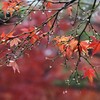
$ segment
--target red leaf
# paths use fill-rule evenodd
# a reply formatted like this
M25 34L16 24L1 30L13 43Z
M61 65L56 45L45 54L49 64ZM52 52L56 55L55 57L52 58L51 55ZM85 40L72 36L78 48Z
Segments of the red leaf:
M84 53L88 54L88 47L89 45L87 41L81 41L79 47L80 52L86 52Z
M2 39L6 37L6 34L3 32L0 37L2 38L0 39Z
M83 78L88 77L88 78L91 84L92 82L93 84L93 77L95 76L95 72L94 69L90 68L89 69L85 68L84 67L85 72L84 73Z
M73 52L69 46L68 48L67 46L65 55L68 59L72 56Z
M52 3L51 2L47 2L46 8L47 7L48 8L52 7Z
M89 45L86 41L82 41L81 43L80 41L80 46L81 46L83 51L87 52L87 49Z
M5 2L7 1L3 2L2 6L3 4L2 9L4 12L5 15L6 13L6 12L9 6L9 2Z
M91 45L90 43L89 48L93 49L92 55L96 54L96 53L100 52L100 41L95 39L94 38L92 43L91 41Z
M72 6L71 6L67 8L67 14L70 16L72 16Z
M6 18L6 13L9 12L11 16L12 16L12 15L14 11L19 9L20 7L20 5L18 3L21 1L19 0L9 0L6 2L5 0L2 5L3 5L2 8L3 11Z

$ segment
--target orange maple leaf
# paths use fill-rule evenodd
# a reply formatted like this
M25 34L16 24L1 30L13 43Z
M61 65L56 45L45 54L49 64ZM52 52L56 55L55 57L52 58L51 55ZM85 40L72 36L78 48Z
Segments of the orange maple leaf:
M9 2L6 2L6 1L2 3L3 5L2 4L2 9L7 10L7 9L9 6Z
M6 34L3 32L0 36L1 40L2 39L6 37Z
M60 51L63 52L65 51L66 45L68 41L70 38L71 37L61 36L62 37L58 36L57 37L53 39L56 41L56 45L58 46Z
M58 37L60 36L57 37L53 39L56 41L56 45L60 48L59 49L63 54L65 56L69 59L72 55L76 49L78 42L77 40L70 36L67 37L65 36Z
M89 44L87 41L81 41L79 45L80 54L82 52L87 54L88 56L88 52ZM77 49L78 51L78 46Z
M7 1L3 2L2 7L3 13L4 11L4 16L6 17L7 10L9 6L9 2L5 2Z
M47 2L46 8L47 7L48 8L52 7L52 3L51 2Z
M70 16L72 16L72 6L71 6L67 8L67 14Z
M68 59L72 56L73 52L69 46L68 46L65 51L67 52L64 53L64 57L65 55Z
M15 31L11 32L7 34L6 34L3 32L0 36L1 41L5 42L6 41L10 38L15 37L13 36L14 32Z
M89 48L93 49L92 54L93 55L99 52L100 52L100 41L98 40L95 39L97 38L92 38L93 41L90 43Z
M72 39L69 43L71 50L74 51L77 47L78 41L76 39Z
M72 37L68 36L70 37L63 36L59 37L61 36L58 36L55 38L54 39L56 42L61 44L66 42Z
M12 17L14 10L14 9L10 7L8 11L9 12L11 17Z
M6 13L9 12L11 17L14 11L19 9L20 8L20 4L18 4L22 1L18 0L12 0L10 1L4 1L2 4L2 9L4 13L5 19L6 17Z
M35 34L31 36L30 42L33 44L39 39L38 35Z
M89 68L84 68L85 72L84 73L83 78L88 77L90 83L92 84L93 82L93 78L95 75L95 71L91 68L87 69Z

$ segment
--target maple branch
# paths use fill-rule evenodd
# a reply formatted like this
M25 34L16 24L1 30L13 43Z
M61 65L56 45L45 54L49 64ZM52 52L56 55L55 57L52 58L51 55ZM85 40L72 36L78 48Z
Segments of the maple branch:
M96 4L97 0L94 0L93 4L90 6L92 6L91 10L90 10L86 12L87 14L85 19L81 21L81 19L78 20L79 10L85 11L82 8L81 10L80 4L82 3L81 0L74 0L62 2L63 1L57 1L43 0L42 4L37 10L36 7L41 1L42 0L38 0L38 1L33 7L35 0L33 0L29 6L24 11L23 17L20 18L15 22L13 27L8 34L12 32L13 32L16 27L17 26L24 21L24 19L28 17L33 11L43 11L41 12L54 11L52 12L53 14L49 16L51 17L47 17L45 21L43 21L41 25L34 27L34 29L28 32L23 32L21 33L6 39L4 42L0 36L0 44L4 43L6 45L16 38L21 38L23 36L27 35L26 37L21 39L21 42L16 45L12 47L10 47L10 49L9 53L0 58L0 64L5 65L9 64L10 60L16 60L27 50L33 47L35 44L46 36L52 35L50 34L55 31L52 30L56 27L57 29L56 23L59 19L58 18L60 12L69 7L74 5L75 3L75 7L77 5L75 16L71 18L74 18L74 22L73 27L76 26L76 27L72 29L73 34L72 32L70 35L70 36L72 35L73 37L69 39L67 40L69 41L61 41L61 45L64 44L65 44L65 47L62 49L65 51L61 51L61 55L67 51L65 50L69 47L70 48L72 47L69 45L72 40L77 41L75 42L79 41L78 42L75 48L72 46L74 48L71 53L73 53L77 51L78 55L78 57L77 62L76 62L74 71L71 74L69 78L69 83L70 85L74 77L75 81L76 79L76 83L78 83L78 76L81 76L78 71L79 71L78 68L79 64L81 61L81 57L85 59L88 63L95 71L96 76L98 77L98 75L95 69L95 68L88 59L84 57L84 56L82 53L84 52L79 49L82 48L81 43L81 38L84 33L85 31L85 33L88 37L90 40L90 37L86 32L87 29L89 25L90 25L92 29L96 32L93 27L91 23L91 18L97 7ZM56 5L61 3L63 5L59 8L55 9L47 9L45 5L45 3L47 4L48 2ZM44 33L41 35L36 34L41 31L45 26L49 24L50 21L51 25L49 27L49 31L47 31L44 35ZM10 17L5 20L0 19L4 23L5 23L15 16L16 14L12 14L14 15ZM31 39L35 37L35 35L39 37L38 38L33 44L31 43L30 42ZM80 33L78 33L78 31L76 30L81 29L82 26L80 25L84 24L84 21L86 21L84 28L83 27ZM65 65L67 65L66 61L67 57L66 55L65 57ZM2 50L0 53L4 52L6 50ZM58 56L53 59L53 58L51 59L55 60ZM77 23L77 21L80 21L78 25ZM8 36L3 36L3 38L7 37ZM19 11L23 11L21 8ZM16 13L16 11L14 12ZM75 25L76 23L77 25ZM48 40L49 42L49 39ZM85 54L86 56L86 53Z

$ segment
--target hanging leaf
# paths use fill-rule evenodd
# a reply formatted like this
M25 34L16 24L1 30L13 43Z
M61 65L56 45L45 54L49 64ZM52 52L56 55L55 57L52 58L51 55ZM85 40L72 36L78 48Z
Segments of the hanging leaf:
M3 4L2 9L4 13L5 18L6 16L7 10L9 6L9 2L5 2L7 1L3 2L2 6Z
M69 43L71 50L74 51L76 49L78 42L76 39L72 39Z
M19 74L20 73L18 65L14 60L10 60L9 64L6 66L11 66L13 69L15 74L16 70Z
M100 52L100 42L98 42L93 50L92 55L93 55Z
M68 59L72 56L73 52L69 46L66 48L66 51L64 55L68 58Z
M47 7L48 8L52 7L52 3L51 2L47 2L46 8ZM51 1L52 1L53 0L51 0Z
M70 16L72 16L72 6L71 6L67 8L67 14Z
M4 39L6 36L7 35L3 32L0 36L1 39Z
M80 44L79 49L80 47L80 52L82 52L82 51L86 53L87 55L88 53L88 49L89 43L86 41L81 41Z
M19 42L20 42L22 41L18 38L14 38L14 39L10 41L10 47L15 46L13 45L17 46Z
M90 43L89 48L93 49L92 54L92 56L95 54L100 52L100 41L99 40L95 40L97 39L93 37L92 38L93 41Z
M91 68L87 69L89 68L84 68L84 72L85 70L83 77L83 78L88 77L90 83L93 84L93 77L95 77L95 73L94 69Z

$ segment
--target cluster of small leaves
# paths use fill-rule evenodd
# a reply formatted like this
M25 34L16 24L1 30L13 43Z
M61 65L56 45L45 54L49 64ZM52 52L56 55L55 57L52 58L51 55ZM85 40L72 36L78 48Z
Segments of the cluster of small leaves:
M6 19L6 14L9 13L10 13L10 15L11 17L14 12L19 10L21 5L21 0L7 0L9 1L4 1L3 4L2 9L4 13Z

